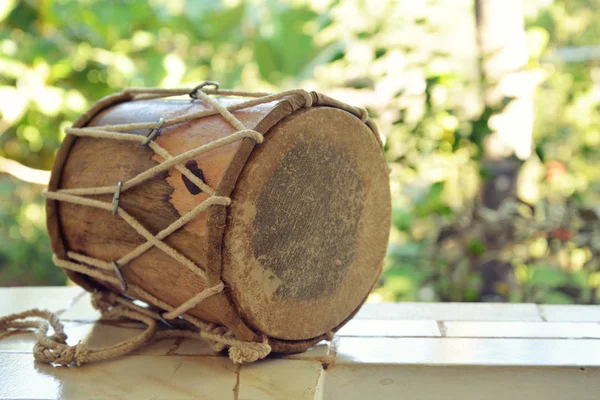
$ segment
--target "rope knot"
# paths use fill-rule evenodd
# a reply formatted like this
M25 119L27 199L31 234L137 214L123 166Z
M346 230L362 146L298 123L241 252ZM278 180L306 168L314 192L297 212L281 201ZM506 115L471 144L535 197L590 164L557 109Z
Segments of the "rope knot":
M266 357L271 351L271 347L268 343L266 337L261 343L257 342L243 342L237 343L229 348L229 357L235 364L249 363Z
M361 122L365 123L369 118L368 111L364 108L358 108L359 115L357 116L360 118Z
M312 94L304 90L299 90L299 92L304 98L305 102L304 107L309 108L311 107L313 103L313 99Z
M37 343L34 347L34 358L38 361L50 364L55 364L65 366L75 363L78 365L85 363L85 359L89 351L87 346L81 342L74 346L62 345L55 346L57 347L53 349L41 343Z

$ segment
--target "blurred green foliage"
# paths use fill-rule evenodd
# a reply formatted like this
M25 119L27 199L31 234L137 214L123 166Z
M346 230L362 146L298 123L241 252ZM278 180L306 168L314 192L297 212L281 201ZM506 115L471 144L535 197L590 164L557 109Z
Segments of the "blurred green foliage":
M572 55L583 46L595 45L600 27L597 17L598 1L556 1L548 3L526 21L530 58L527 72L542 77L535 96L534 155L522 164L518 178L518 197L507 199L497 211L484 207L478 194L489 175L481 159L483 138L490 132L488 122L506 103L494 108L483 108L472 117L452 119L460 111L460 102L432 102L430 94L457 78L452 75L428 76L423 110L412 127L399 118L400 129L409 131L411 136L391 132L388 138L388 154L400 162L395 179L399 180L393 213L393 227L388 264L375 295L386 301L414 300L439 301L500 301L554 303L597 303L599 298L600 276L599 250L600 246L599 197L600 181L599 78L596 60L585 58L566 63L560 54ZM437 136L424 148L420 143L408 148L405 140L418 140L433 132ZM429 165L427 152L447 155L446 162L436 161ZM431 177L422 169L432 172L432 165L438 165L440 175ZM403 150L397 154L394 148L396 142Z
M507 199L497 211L485 208L480 201L481 185L490 177L482 159L483 139L491 132L488 123L511 99L483 107L471 0L418 2L387 0L368 2L360 0L221 1L205 2L186 0L60 1L4 0L0 8L0 156L40 170L50 170L65 127L96 100L127 86L191 86L208 79L218 80L222 86L250 90L275 91L298 86L322 91L347 102L366 106L385 136L385 150L392 170L393 224L388 258L373 300L577 302L590 303L598 301L600 236L598 216L600 180L599 71L593 60L568 63L548 59L565 47L593 46L600 30L600 1L546 1L526 22L530 59L527 70L542 78L535 97L534 156L522 164L519 176L519 198ZM64 284L62 272L52 266L40 186L0 174L0 285ZM467 25L469 42L441 40L458 26ZM469 63L456 55L470 45Z
M192 85L210 78L220 81L222 86L274 90L279 86L291 85L302 76L310 76L313 66L330 60L335 54L313 42L313 35L331 22L326 11L320 15L306 4L290 5L271 0L258 7L240 2L155 1L133 0L115 2L99 1L25 1L3 0L0 6L0 156L42 170L51 169L55 153L63 137L63 130L96 100L127 86L172 86ZM22 183L6 174L0 177L0 285L57 284L66 282L62 272L52 266L48 240L45 231L41 186Z

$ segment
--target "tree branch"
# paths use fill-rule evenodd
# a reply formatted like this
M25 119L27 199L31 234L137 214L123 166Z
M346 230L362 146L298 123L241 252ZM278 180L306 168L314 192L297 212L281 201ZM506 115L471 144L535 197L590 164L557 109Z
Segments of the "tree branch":
M16 161L9 159L0 156L0 173L5 173L25 182L42 185L47 185L50 178L50 171L34 169L26 166Z

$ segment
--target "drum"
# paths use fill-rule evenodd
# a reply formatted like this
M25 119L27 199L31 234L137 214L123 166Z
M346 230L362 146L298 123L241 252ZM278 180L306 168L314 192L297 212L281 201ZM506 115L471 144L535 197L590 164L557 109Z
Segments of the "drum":
M72 280L88 290L113 293L127 301L139 300L151 306L163 320L173 325L179 320L202 321L226 327L234 338L245 341L267 340L273 352L296 353L331 335L359 310L378 278L386 251L390 222L390 195L387 166L376 127L363 109L353 107L318 93L295 90L274 94L236 92L221 89L212 81L190 90L130 89L100 100L70 128L56 158L47 196L47 222L56 264L65 269Z

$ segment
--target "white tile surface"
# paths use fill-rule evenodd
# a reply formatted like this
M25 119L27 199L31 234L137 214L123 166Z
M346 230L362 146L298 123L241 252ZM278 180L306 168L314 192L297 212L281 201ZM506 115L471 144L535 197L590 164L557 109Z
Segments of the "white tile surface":
M174 350L172 354L177 355L202 355L213 356L217 354L209 347L207 343L201 340L196 340L184 339L179 345L176 350ZM306 351L301 353L285 355L274 355L274 358L299 359L319 359L328 355L329 349L329 343L326 341L321 341Z
M547 321L552 322L566 321L571 322L600 322L600 306L578 305L539 305L541 313Z
M67 343L70 345L74 345L81 341L86 343L90 348L105 347L113 345L125 340L129 339L142 333L142 324L132 323L124 321L109 322L111 323L88 323L64 322L65 332L68 336ZM0 351L27 353L31 353L36 340L33 333L21 333L11 335L4 339L0 340ZM155 355L165 355L175 346L175 339L166 339L151 343L135 351L134 354Z
M473 322L469 321L455 322L444 322L446 336L451 337L479 337L502 338L595 338L600 339L600 324L595 323L577 322Z
M600 369L558 368L530 368L526 367L514 368L501 367L427 366L405 366L342 364L328 369L324 377L324 400L371 400L388 399L427 400L431 399L458 400L595 400L599 398L600 388Z
M0 341L0 399L88 399L264 399L385 399L389 398L422 399L438 398L451 399L596 399L600 390L600 306L547 306L504 304L405 304L369 304L335 336L334 343L323 341L304 353L284 356L276 355L250 365L236 366L223 354L215 354L203 341L171 339L151 344L132 354L113 361L68 368L37 364L32 360L33 334L12 335ZM99 315L89 304L89 295L76 288L28 288L24 289L0 289L0 315L35 307L59 311L72 345L83 339L92 347L111 345L140 333L144 325L126 320L94 322Z
M199 355L214 356L219 353L214 352L206 342L201 340L183 339L177 348L172 354L179 355Z
M237 379L237 367L225 358L209 357L163 357L143 356L127 357L105 363L91 364L78 368L54 367L44 364L34 363L31 354L0 353L0 376L2 380L0 387L0 399L172 399L231 399Z
M264 360L266 361L241 366L238 400L271 399L282 399L313 400L322 390L322 378L323 370L320 362L313 360L288 360L284 362L280 360Z
M79 294L83 292L83 289L76 287L41 287L37 288L1 288L0 297L1 295L0 308L0 316L23 311L33 308L39 308L57 312L69 306L72 300Z
M323 340L307 350L305 352L287 355L281 355L282 358L291 359L321 359L328 356L329 352L330 346L328 341Z
M469 338L367 338L340 337L336 342L337 353L336 364L342 363L361 364L405 364L450 365L529 366L600 366L600 340L540 339L491 339Z
M355 319L350 321L335 334L338 336L389 337L433 337L441 335L436 321L419 321L375 320Z
M542 321L535 304L478 303L366 303L353 319L398 320L430 320L453 321Z
M27 353L33 351L33 347L36 342L34 332L23 333L19 332L20 333L14 333L0 339L0 356L2 352L16 352ZM62 324L64 324L68 331L74 331L76 324L66 322ZM68 338L68 343L71 344L72 338Z
M64 311L61 315L61 320L80 321L94 321L100 318L101 316L100 312L93 307L91 301L91 295L88 291L83 291L80 295L76 297L68 309Z

